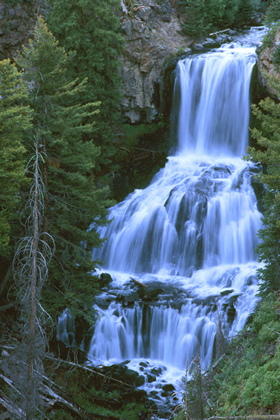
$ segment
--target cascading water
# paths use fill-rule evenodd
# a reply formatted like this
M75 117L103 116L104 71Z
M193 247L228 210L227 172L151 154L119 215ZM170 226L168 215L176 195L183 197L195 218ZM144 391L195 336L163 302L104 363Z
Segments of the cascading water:
M104 261L104 271L110 273L113 279L110 289L101 294L96 307L99 313L89 351L89 360L112 363L117 361L146 359L172 369L184 370L189 366L199 349L202 369L207 369L214 357L218 322L222 323L224 334L229 337L235 335L242 328L256 304L257 279L255 274L258 266L254 252L257 241L257 233L261 225L261 215L258 210L256 198L251 183L253 164L242 160L248 143L249 96L251 73L256 60L254 46L240 43L227 45L209 53L186 58L178 63L174 85L174 118L177 122L177 147L176 151L146 189L134 191L122 202L112 208L109 215L110 225L101 231L101 236L107 239L103 247L93 252L93 258ZM122 297L122 304L113 299L114 294Z

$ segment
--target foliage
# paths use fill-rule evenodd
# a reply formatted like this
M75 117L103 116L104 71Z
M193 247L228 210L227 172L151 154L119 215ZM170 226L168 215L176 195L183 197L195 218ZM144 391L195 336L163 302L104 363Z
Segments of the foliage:
M279 260L280 250L279 238L280 236L280 221L279 217L280 211L280 172L279 168L280 150L280 128L279 124L280 110L280 104L274 102L271 98L267 98L260 102L259 106L253 105L253 113L260 123L260 127L252 129L252 136L257 142L259 149L253 147L249 148L249 153L254 160L262 163L266 170L261 174L260 179L267 187L267 192L264 205L265 205L264 216L264 228L260 232L260 237L262 241L258 247L259 259L265 263L264 267L259 270L263 282L260 288L264 294L273 290L278 290L280 287L280 258ZM280 83L274 80L273 84L277 92L280 92Z
M280 20L280 0L273 0L267 9L264 20L265 23L268 27L268 31L263 40L261 50L267 47L273 47L275 41L275 37L277 32L279 28L279 24L274 23ZM275 66L279 71L280 57L279 46L276 45L272 56L272 60Z
M240 335L231 342L225 355L205 373L202 375L203 387L203 397L201 397L205 417L218 416L237 416L259 414L272 414L278 412L277 408L280 402L279 382L280 378L280 333L279 320L280 298L279 294L271 294L266 296L260 304L252 321ZM194 392L198 384L194 384ZM190 382L189 387L193 387Z
M136 188L145 188L150 182L152 177L159 169L163 167L166 161L166 155L169 147L166 126L161 120L157 123L151 124L143 124L131 125L125 124L123 127L122 144L119 148L119 161L121 166L120 170L115 172L112 187L113 197L118 201L122 199Z
M110 377L95 375L94 372L83 372L82 376L77 370L61 369L59 373L54 373L53 380L65 390L65 392L73 398L73 402L84 409L91 418L96 418L121 419L134 420L149 419L152 412L150 406L152 406L145 395L145 391L134 390L131 386L115 381ZM62 410L55 412L55 418L66 419L71 418L69 414Z
M277 29L277 25L273 25L275 26L270 26L269 25L268 30L264 37L262 41L262 44L260 48L260 51L264 50L266 47L270 47L269 48L273 46L276 33L278 28Z
M87 88L80 96L80 103L100 101L100 112L95 118L97 123L92 134L95 144L100 146L101 152L100 156L96 163L102 166L111 163L112 170L112 160L116 152L113 142L117 137L113 134L118 131L119 119L118 107L120 102L120 84L119 67L120 63L118 59L121 53L123 45L123 38L121 34L118 16L120 5L119 0L103 0L96 2L89 0L49 0L51 6L48 18L48 24L57 39L67 52L75 52L75 58L67 64L67 69L72 78L78 77L83 80L86 76L88 80Z
M272 61L278 72L280 72L280 46L276 46L272 56Z
M0 120L1 133L0 140L0 146L1 150L0 159L0 182L1 196L0 219L0 256L8 256L12 227L15 223L17 218L16 211L20 201L19 190L25 181L24 168L26 162L24 142L31 127L31 122L32 114L30 109L27 104L27 90L22 80L21 75L13 64L8 60L0 61L0 95L1 99Z
M205 3L203 2L198 2L194 0L190 0L188 1L184 1L180 3L185 6L186 17L186 22L184 26L183 30L188 36L195 37L202 34L207 32L209 28L204 21L205 9L204 11Z
M110 203L106 201L106 189L96 189L93 173L96 161L100 152L91 139L98 103L88 103L80 105L79 100L88 87L85 79L81 83L77 80L69 81L66 68L70 58L48 30L42 19L39 19L34 32L34 36L19 58L18 63L24 70L24 76L29 85L30 107L34 110L33 131L40 144L40 152L43 158L41 162L41 171L46 192L44 205L45 209L42 231L53 236L55 243L55 254L49 266L48 289L44 303L47 310L53 315L52 304L52 296L60 295L61 308L70 307L74 315L87 310L91 305L95 287L91 273L96 265L91 259L91 248L100 245L100 240L94 228L89 230L90 223L95 219L95 226L103 222L106 212L105 207ZM83 141L86 134L88 141ZM28 149L30 155L33 150ZM44 239L48 242L48 236Z
M253 5L251 0L240 0L238 6L238 10L236 14L234 24L238 27L242 27L242 25L249 23L252 17L253 13Z
M279 20L280 20L280 0L273 0L270 4L266 12L264 21L266 25L268 25Z
M180 5L184 7L186 16L186 22L183 29L183 32L195 38L205 35L209 33L231 27L241 27L251 22L253 13L260 8L260 1L248 0L202 0L198 1L192 0L180 0Z

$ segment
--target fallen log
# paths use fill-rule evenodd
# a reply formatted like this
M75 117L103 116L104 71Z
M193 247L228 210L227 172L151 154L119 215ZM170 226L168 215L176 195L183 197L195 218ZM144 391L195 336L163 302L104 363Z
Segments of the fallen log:
M134 280L131 276L130 280L131 278L131 282L132 280L136 285L147 288L147 285L144 284L135 279Z
M14 420L22 420L26 419L26 415L24 411L21 409L12 401L4 394L0 391L1 392L0 401L0 405L6 409L10 415L12 414ZM10 416L7 418L11 418L11 416Z
M230 30L230 28L227 28L227 29L219 31L209 34L209 36L211 36L226 32L229 32Z
M56 358L49 356L45 356L45 358L50 360L55 361L62 364L66 364L71 366L74 368L78 368L95 374L101 376L107 380L114 381L126 386L127 387L134 389L134 387L124 382L114 378L108 377L108 376L103 374L100 372L86 366L85 366L75 363L61 359Z
M87 419L85 412L82 411L67 400L56 393L49 387L45 385L44 385L42 389L42 392L45 396L44 400L45 400L46 405L52 407L56 404L60 404L67 408L71 413L72 411L76 415L82 419Z

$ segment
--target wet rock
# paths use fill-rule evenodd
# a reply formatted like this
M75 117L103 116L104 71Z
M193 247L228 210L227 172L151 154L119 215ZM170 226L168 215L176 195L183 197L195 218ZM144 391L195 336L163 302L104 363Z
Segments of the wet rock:
M218 40L210 39L209 38L205 40L202 45L203 45L204 49L205 48L211 49L220 47L220 43L218 42L216 41Z
M192 48L196 51L200 51L203 50L203 45L201 44L193 44Z
M100 275L100 279L102 283L103 288L104 287L106 287L112 282L112 278L110 274L106 273L101 273Z
M136 387L141 386L145 383L145 379L144 376L140 375L135 371L122 364L116 364L118 365L114 365L103 367L101 372L110 377L112 377L118 380L128 384Z
M153 391L150 392L150 396L154 399L160 399L160 397L158 393L158 392L153 390Z
M221 293L220 292L221 296L226 296L234 292L234 291L232 288L231 290L227 290L223 291Z
M257 281L256 276L252 276L254 275L250 276L249 276L246 281L246 286L251 286L249 285L257 284Z
M141 362L140 361L139 366L146 367L150 366L149 365L149 363L147 362Z
M170 384L165 384L165 386L164 384L162 388L163 390L163 391L167 392L171 392L175 391L175 389L174 385Z
M163 368L159 367L157 368L155 368L151 369L151 373L157 376L161 375L163 372ZM166 371L166 368L165 369Z
M142 300L148 302L154 301L158 299L158 295L163 293L164 292L163 289L159 288L154 289L146 288L145 289L141 289L139 290L139 294Z

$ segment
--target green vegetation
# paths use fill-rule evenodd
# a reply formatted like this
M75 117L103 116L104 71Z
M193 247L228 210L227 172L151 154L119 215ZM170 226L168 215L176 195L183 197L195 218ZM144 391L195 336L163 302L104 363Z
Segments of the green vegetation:
M261 45L261 50L265 49L267 47L273 47L275 40L275 36L279 25L275 24L280 18L280 2L279 0L275 0L270 3L270 4L267 9L265 14L264 21L265 25L268 27L268 31L263 40L262 47ZM276 46L273 55L273 61L277 68L279 65L280 60L279 57L279 46Z
M280 375L280 350L279 339L280 335L279 320L279 295L273 294L269 294L260 305L256 314L251 324L247 326L245 331L230 346L228 354L218 367L211 386L210 393L210 398L212 402L216 402L214 409L220 415L229 415L262 414L277 413L277 407L280 401L279 383Z
M143 124L134 125L124 124L123 128L122 141L123 146L119 146L118 159L121 166L120 170L115 173L112 188L113 197L119 201L136 188L145 188L150 182L152 177L158 170L164 166L169 145L168 142L168 131L165 123L161 121L149 125Z
M91 274L96 265L91 258L91 249L101 243L94 229L88 230L90 223L95 220L95 226L104 222L105 210L110 203L106 198L109 190L96 188L94 178L95 163L101 153L91 140L99 103L88 103L81 105L79 101L80 97L87 89L87 80L79 81L70 79L66 70L66 66L70 58L48 30L43 21L39 19L34 32L34 37L19 58L18 63L24 70L24 78L29 84L29 103L33 113L33 122L32 137L38 139L41 158L40 169L45 191L44 198L44 211L42 225L42 233L51 235L55 243L55 254L48 268L48 287L44 297L44 306L51 315L57 315L55 302L59 299L60 308L70 307L74 314L86 310L91 307L94 285L94 278ZM29 146L29 155L33 152L33 146Z
M69 370L67 364L65 367L61 366L57 371L53 371L51 366L47 367L47 373L49 369L53 380L64 389L66 394L70 400L87 413L88 418L94 419L105 418L112 420L118 420L122 419L129 420L148 420L154 411L154 404L147 399L144 391L131 389L133 388L124 382L115 380L107 376L98 375L97 371L89 371ZM69 412L64 409L55 412L55 419L74 419Z
M13 64L9 60L5 60L0 63L0 94L1 98L0 121L1 130L0 143L1 152L0 159L0 182L1 196L0 219L0 256L5 257L9 256L9 246L11 243L11 233L17 216L15 212L19 205L20 198L18 194L20 188L26 180L24 174L24 170L26 159L26 151L24 144L31 128L32 111L27 104L27 89L22 80L22 76Z
M260 269L260 274L263 281L260 287L263 295L280 289L280 263L279 254L280 246L279 242L280 232L280 221L279 217L280 211L280 173L279 169L280 147L280 129L279 124L280 104L274 102L270 97L260 102L259 106L253 106L253 112L261 127L252 129L252 134L258 145L258 149L251 147L249 152L253 159L262 163L265 167L265 172L261 174L260 179L268 188L264 203L264 223L265 227L260 232L260 236L262 240L257 250L261 259L265 264L264 268ZM275 80L271 82L276 91L280 93L280 85L279 81Z
M198 39L212 32L214 32L228 28L239 28L251 23L253 14L257 12L263 12L263 8L267 7L267 3L259 0L194 0L180 0L179 4L180 4L185 12L185 23L183 27L183 31L185 34Z
M117 149L114 144L117 140L116 132L118 131L119 123L120 84L119 69L120 62L118 58L122 52L123 42L119 21L120 2L116 0L103 0L96 2L89 0L49 0L50 10L47 20L50 29L58 41L60 45L64 47L67 53L75 54L74 58L67 63L67 72L74 80L77 76L81 80L87 78L87 87L80 96L79 100L81 104L100 101L99 114L95 116L96 125L92 135L95 145L99 146L101 153L96 162L101 170L106 166L110 165L110 172L114 169Z
M265 21L265 24L268 25L279 20L280 18L280 1L278 0L273 0L267 9L264 21Z
M231 342L225 355L205 373L201 374L197 366L192 379L184 387L185 396L184 406L173 419L180 420L186 417L186 413L192 418L208 418L214 416L226 417L273 414L277 414L280 401L280 325L279 321L280 303L280 292L267 295L260 304L253 319L239 335ZM204 417L200 417L202 412Z

